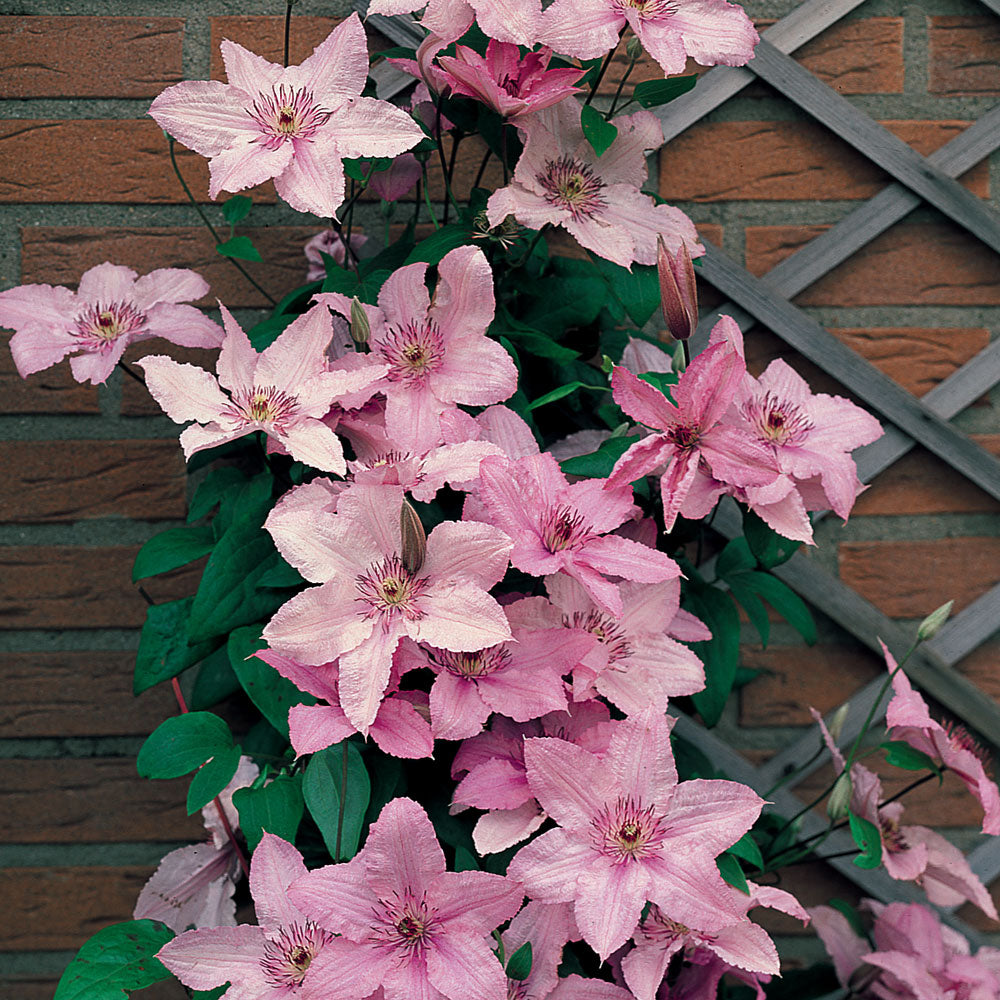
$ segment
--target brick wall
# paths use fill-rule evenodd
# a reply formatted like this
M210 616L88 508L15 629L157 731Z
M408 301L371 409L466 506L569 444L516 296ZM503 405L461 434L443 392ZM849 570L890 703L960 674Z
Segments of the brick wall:
M0 356L0 542L0 609L7 631L0 638L0 764L7 805L0 820L0 1000L47 998L69 954L100 925L127 917L140 885L165 850L199 835L197 822L184 816L184 783L149 783L134 777L133 754L149 730L174 707L166 689L131 698L129 673L144 605L130 584L130 560L145 538L184 517L186 485L175 429L133 385L114 378L101 390L75 384L63 366L21 382L5 350ZM256 317L266 300L219 256L171 173L164 136L144 112L161 88L184 78L222 77L217 42L226 36L280 59L279 0L158 0L154 3L83 0L69 7L55 0L25 0L0 19L0 288L26 282L73 283L84 269L108 259L145 271L162 266L195 267L212 283L212 291L246 321ZM659 190L688 211L706 236L759 275L884 186L886 175L759 82L679 137L660 158ZM1000 328L1000 270L996 255L928 209L921 208L799 296L796 303L908 389L922 394L976 353ZM796 54L805 66L922 153L942 145L1000 97L1000 21L972 0L870 0ZM916 620L951 596L964 606L997 581L998 504L917 448L864 494L849 525L824 524L817 558L889 615ZM726 739L763 758L807 720L806 705L830 708L875 674L880 664L830 624L821 620L822 643L805 658L792 633L780 624L767 651L747 640L746 664L765 669L722 723ZM278 296L303 278L301 245L320 225L276 201L270 184L259 188L247 227L267 263L247 265L260 284ZM342 6L303 0L294 21L292 59L300 59L328 32ZM984 399L956 418L957 425L1000 454L997 399ZM991 693L999 693L997 645L971 655L960 667ZM976 195L1000 205L1000 158L961 178ZM825 873L798 869L793 880L811 893L850 892ZM181 170L198 198L208 199L202 159L180 149ZM770 333L755 331L748 346L757 367L784 350ZM153 597L170 598L190 590L191 577L152 580ZM795 6L783 0L760 0L749 8L765 24ZM791 358L818 388L838 392L834 380ZM975 822L960 795L954 795L953 824ZM374 206L361 206L361 223L379 232ZM479 161L470 150L466 173Z

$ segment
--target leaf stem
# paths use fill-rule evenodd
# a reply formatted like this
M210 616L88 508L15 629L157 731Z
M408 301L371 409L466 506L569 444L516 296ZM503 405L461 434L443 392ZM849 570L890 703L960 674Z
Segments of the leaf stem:
M335 863L340 863L343 827L346 808L348 777L348 742L345 738L342 742L342 764L340 797L337 826L335 845Z
M283 60L283 66L287 68L289 61L290 33L291 16L292 10L295 0L286 0L286 7L284 23L284 37Z
M591 88L590 93L584 102L584 106L589 106L596 95L599 86L604 77L625 33L624 27L613 49L607 55Z
M177 164L174 147L175 139L169 135L169 153L172 166L176 176L189 200L214 238L216 244L224 242L193 195L182 175ZM277 300L266 291L245 269L234 257L225 257L246 279L258 291L273 305L277 305Z
M146 384L143 378L132 369L123 361L119 360L116 365L123 370L127 375L139 383L145 388Z

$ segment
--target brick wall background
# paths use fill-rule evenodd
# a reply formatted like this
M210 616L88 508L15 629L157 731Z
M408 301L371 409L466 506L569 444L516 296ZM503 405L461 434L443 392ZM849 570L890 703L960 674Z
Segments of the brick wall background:
M134 775L134 755L146 734L175 707L166 689L131 698L131 659L145 610L129 579L132 557L143 540L185 516L186 481L175 428L132 383L114 377L100 390L75 384L65 365L22 382L4 350L0 356L0 684L0 786L6 791L0 833L0 1000L47 998L71 953L100 926L129 916L138 889L165 851L199 836L199 823L184 816L184 782L142 782ZM243 322L257 319L264 300L214 249L172 174L162 133L144 113L162 87L185 78L222 77L217 42L226 36L280 60L280 0L0 1L0 289L27 282L74 283L84 269L108 259L145 271L162 266L195 267ZM880 171L760 82L676 139L659 157L659 191L691 214L703 234L759 275L888 182ZM920 208L796 299L809 313L911 391L924 393L1000 333L1000 263L995 255L930 209ZM871 0L795 54L805 66L923 153L943 144L1000 98L1000 22L972 0ZM950 597L962 608L996 582L1000 541L999 505L918 448L877 480L846 527L824 521L815 557L890 616L916 621ZM745 664L767 671L746 688L721 725L726 740L762 760L807 722L806 705L830 709L881 669L873 656L821 619L821 643L808 652L780 622L766 651L747 634ZM301 244L321 226L280 203L269 184L258 190L247 228L267 262L248 268L277 297L304 277ZM967 796L946 785L947 798L914 805L910 821L947 825L963 847L972 844L976 813ZM343 5L302 0L293 25L292 61L302 59L346 11ZM956 418L957 426L1000 454L1000 397L981 400ZM833 380L789 356L772 335L758 329L748 340L757 367L781 352L822 391L838 391ZM1000 644L994 641L959 666L984 689L1000 697ZM828 873L805 865L789 874L789 886L811 897L852 892ZM1000 155L963 177L970 190L1000 206ZM180 150L181 169L197 197L206 198L206 170L200 158ZM149 582L154 598L185 594L192 578L181 573ZM788 12L792 0L758 0L747 7L762 25ZM379 233L374 206L362 207L361 222ZM805 956L817 951L804 937L791 945Z

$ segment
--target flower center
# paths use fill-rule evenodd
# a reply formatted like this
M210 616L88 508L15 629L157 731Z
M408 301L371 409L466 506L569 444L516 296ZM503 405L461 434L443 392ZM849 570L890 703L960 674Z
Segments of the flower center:
M386 377L395 382L417 383L442 366L445 350L444 340L436 324L430 321L419 324L414 322L390 330L382 343L378 345L378 351L391 368Z
M588 612L574 612L571 618L564 616L564 626L582 629L596 636L607 649L608 653L609 666L633 654L633 646L628 642L624 628L609 615L596 610Z
M651 941L658 942L663 945L667 945L680 938L691 933L690 928L667 917L658 906L652 904L646 919L642 922L641 930L644 937Z
M304 88L297 89L282 85L267 94L261 93L251 107L246 109L247 113L257 124L260 130L259 142L269 150L276 150L288 139L310 140L317 130L328 121L332 113L316 105L312 93Z
M273 987L290 989L295 993L301 985L311 963L323 946L333 939L334 935L322 929L311 921L280 928L275 936L265 940L261 965L265 980Z
M778 446L796 446L801 444L814 425L812 421L796 404L780 399L769 391L762 396L747 402L743 407L743 415L762 439Z
M661 18L677 13L678 8L676 4L670 0L613 0L613 6L619 13L623 13L627 9L635 10L642 21Z
M499 644L476 652L457 652L435 649L431 653L431 659L453 675L466 679L472 679L485 676L505 668L509 664L511 655L505 644Z
M376 918L379 924L375 929L376 936L387 944L402 950L408 957L414 953L422 953L433 938L435 930L435 914L428 905L425 898L416 899L408 893L400 897L395 895L389 900L379 900L376 909Z
M410 621L421 620L425 614L416 607L416 601L425 590L427 583L427 577L417 577L406 569L399 557L394 555L369 566L367 572L356 577L356 586L360 596L356 599L369 606L364 617L379 617L386 621L399 614Z
M281 430L290 417L294 416L297 408L297 399L273 386L255 386L250 391L234 395L230 411L231 415L248 424L262 425L274 429Z
M890 853L898 853L907 850L909 846L896 821L880 813L879 822L883 844Z
M85 349L93 351L109 351L116 340L123 336L134 336L145 331L146 316L131 305L123 302L99 303L87 306L77 317L71 333Z
M667 431L667 438L681 451L690 451L694 449L698 446L700 439L700 428L696 426L676 426Z
M529 1000L528 987L526 982L507 978L507 987L506 1000Z
M543 544L550 553L568 549L579 549L592 535L582 516L567 506L548 508L542 517L539 527Z
M591 167L572 157L564 156L557 161L547 160L544 173L537 178L545 192L545 200L551 204L559 206L567 210L575 221L592 217L608 206L601 193L604 184L594 173Z
M662 820L650 806L645 808L629 797L620 797L614 806L605 806L592 821L592 840L597 850L616 863L626 863L632 861L641 861L658 854L660 846L666 835Z

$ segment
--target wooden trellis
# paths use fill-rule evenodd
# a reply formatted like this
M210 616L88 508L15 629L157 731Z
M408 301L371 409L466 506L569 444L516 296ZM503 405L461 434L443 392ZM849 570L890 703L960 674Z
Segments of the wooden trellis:
M694 90L657 111L667 143L759 77L894 178L891 184L758 279L710 243L699 275L731 300L701 319L693 340L696 350L706 345L708 332L722 313L733 317L744 331L759 323L838 380L881 417L886 432L882 439L856 452L860 480L870 482L919 443L993 497L1000 499L1000 461L947 422L1000 381L1000 340L996 340L924 396L916 398L827 331L790 300L925 202L1000 254L1000 214L954 180L1000 147L1000 103L935 153L923 157L796 62L790 54L859 6L864 0L807 0L764 32L753 60L743 68L716 67L703 76ZM1000 706L955 669L955 664L983 643L1000 626L1000 583L952 618L932 641L923 644L907 663L907 673L930 695L994 743L1000 738ZM911 637L864 598L800 553L774 572L803 598L877 653L876 636L895 649L907 648ZM758 767L695 721L679 713L676 733L697 744L717 768L762 793L818 750L815 729ZM893 880L881 869L866 872L842 857L829 863L874 899L927 901L915 886ZM883 682L880 677L852 696L843 733L846 741L856 736ZM371 24L398 44L416 46L424 33L410 17L370 17ZM797 814L804 804L792 789L830 759L825 753L769 798L783 815ZM970 864L986 883L1000 875L1000 838L989 838L970 854ZM711 526L729 539L742 534L740 513L731 501L723 502ZM393 96L413 81L387 68L375 67L380 97ZM978 946L983 936L952 913L943 912L944 919ZM841 830L827 841L834 852L849 849L854 842ZM826 828L820 817L808 812L802 822L806 836ZM999 16L1000 0L979 0Z

